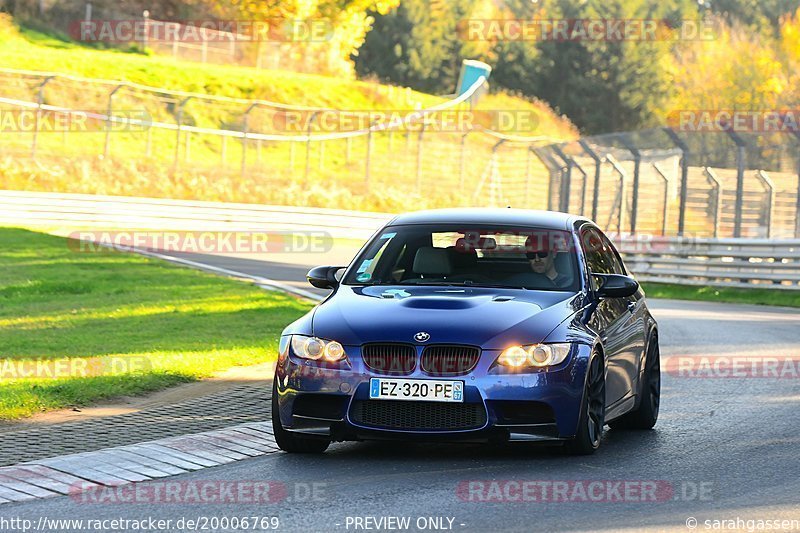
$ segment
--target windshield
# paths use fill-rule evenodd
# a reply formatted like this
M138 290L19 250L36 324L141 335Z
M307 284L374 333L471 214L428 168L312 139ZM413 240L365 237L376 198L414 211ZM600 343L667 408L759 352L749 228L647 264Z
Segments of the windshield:
M373 239L359 256L343 282L349 285L444 285L509 288L539 290L578 291L580 277L571 234L565 231L531 228L522 229L503 227L476 228L435 225L388 226Z

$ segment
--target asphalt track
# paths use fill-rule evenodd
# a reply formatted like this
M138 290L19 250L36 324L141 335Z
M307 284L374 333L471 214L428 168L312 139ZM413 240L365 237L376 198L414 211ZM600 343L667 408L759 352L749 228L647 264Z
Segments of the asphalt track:
M800 531L800 364L782 362L786 356L800 361L800 315L796 310L755 306L653 300L649 303L659 323L664 371L661 416L655 430L646 432L606 431L600 451L589 457L569 457L551 449L526 445L512 446L368 443L335 444L322 456L302 456L279 453L187 474L168 481L229 482L266 481L284 483L286 494L275 503L221 503L199 504L153 503L82 503L66 497L4 505L0 519L28 519L38 526L40 519L171 519L171 526L156 529L178 530L178 520L202 517L278 517L280 531L446 530L463 531L761 531L767 527L765 520L789 520L770 524L772 531ZM321 261L264 261L260 258L193 256L193 260L291 283L307 289L301 282L308 267ZM224 530L220 524L207 530ZM384 521L397 516L401 522Z

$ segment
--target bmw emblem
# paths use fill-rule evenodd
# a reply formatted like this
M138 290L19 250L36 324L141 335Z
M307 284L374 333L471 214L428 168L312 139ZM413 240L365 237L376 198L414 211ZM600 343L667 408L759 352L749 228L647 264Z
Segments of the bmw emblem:
M422 331L417 333L414 336L414 340L418 341L419 342L425 342L430 339L430 334L426 332Z

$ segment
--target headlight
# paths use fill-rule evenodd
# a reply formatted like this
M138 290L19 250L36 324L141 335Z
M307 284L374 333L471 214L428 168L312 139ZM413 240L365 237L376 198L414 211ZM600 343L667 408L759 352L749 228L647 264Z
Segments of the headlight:
M329 362L337 362L345 359L346 355L343 346L337 341L321 339L316 337L293 335L291 339L291 345L293 353L299 357L311 360L321 360Z
M498 358L497 362L502 365L514 368L531 367L544 367L557 365L565 360L571 348L571 343L560 343L556 344L541 344L520 346L518 345L512 346L504 350Z

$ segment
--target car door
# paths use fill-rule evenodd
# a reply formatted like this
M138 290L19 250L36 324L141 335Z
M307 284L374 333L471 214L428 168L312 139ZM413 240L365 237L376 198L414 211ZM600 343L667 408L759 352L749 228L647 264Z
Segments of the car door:
M627 351L626 338L629 334L629 321L631 314L627 307L628 299L618 298L604 298L598 304L589 324L600 335L604 348L607 372L606 379L606 406L610 407L630 394L632 389L629 374L630 355ZM595 226L586 224L581 230L581 243L589 272L596 274L615 274L614 254L609 250L609 241ZM600 286L595 277L590 277L595 287Z
M644 359L644 354L646 347L646 323L644 299L642 291L638 291L629 297L619 299L628 313L627 320L622 326L621 334L624 353L623 362L627 379L633 392L638 390L638 381ZM611 255L612 267L615 274L629 275L619 252L606 236L601 233L602 237L606 240L605 247Z

